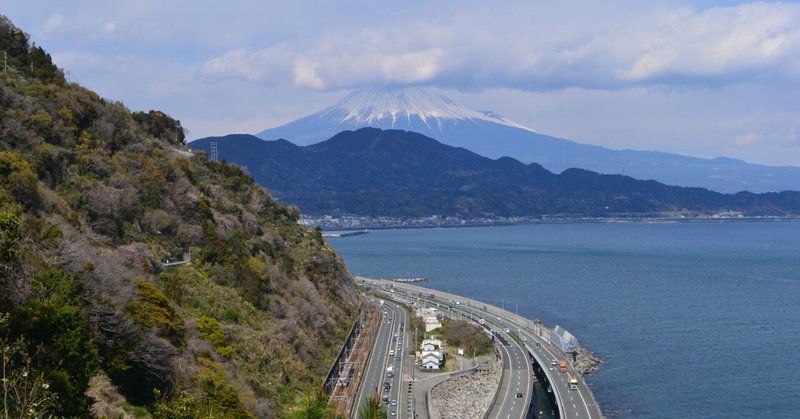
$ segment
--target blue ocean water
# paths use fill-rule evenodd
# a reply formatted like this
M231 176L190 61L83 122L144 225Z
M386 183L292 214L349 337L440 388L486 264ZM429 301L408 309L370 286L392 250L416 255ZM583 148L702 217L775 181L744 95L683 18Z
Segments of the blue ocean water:
M800 222L734 222L726 223L620 224L567 224L373 231L366 235L329 240L354 274L377 278L426 277L432 280L422 285L495 304L550 325L559 324L574 334L582 343L605 360L601 371L587 379L607 417L649 418L725 418L729 417L800 418Z

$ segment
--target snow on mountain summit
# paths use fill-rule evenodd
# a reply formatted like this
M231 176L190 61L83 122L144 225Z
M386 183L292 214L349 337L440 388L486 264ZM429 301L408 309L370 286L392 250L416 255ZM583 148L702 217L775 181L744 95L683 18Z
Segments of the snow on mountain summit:
M384 129L396 129L420 133L445 144L466 149L489 158L512 157L524 163L537 163L549 170L559 173L570 168L580 168L606 174L622 173L640 179L652 179L666 184L706 188L731 193L746 190L753 192L766 192L786 190L800 190L800 168L794 167L781 168L753 165L738 161L720 160L709 160L649 151L616 150L545 135L488 111L479 111L462 106L436 93L418 88L405 88L396 90L361 89L352 92L338 102L323 110L255 134L266 141L285 139L299 146L315 144L326 140L343 131L369 127Z
M442 123L446 120L486 121L531 131L532 129L488 111L478 111L457 104L444 96L418 88L404 88L393 90L361 89L355 90L337 103L318 114L320 118L336 116L344 123L348 123L360 126L384 126L395 128L411 123L415 116L430 128L442 129Z

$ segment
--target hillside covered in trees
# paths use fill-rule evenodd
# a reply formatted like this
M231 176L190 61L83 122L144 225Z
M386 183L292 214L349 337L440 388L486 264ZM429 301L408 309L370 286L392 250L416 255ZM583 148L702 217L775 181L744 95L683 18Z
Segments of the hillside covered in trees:
M651 180L640 180L620 175L606 175L575 168L555 174L534 163L526 164L508 157L490 159L467 150L446 145L421 134L407 131L363 128L355 131L344 131L325 141L307 146L297 146L285 140L265 141L251 135L239 134L201 139L191 142L191 148L208 151L212 141L217 142L219 157L243 166L261 184L268 188L282 201L299 206L305 214L324 215L354 214L363 216L424 217L437 215L465 217L555 216L586 217L639 217L643 214L678 217L706 216L722 212L737 211L747 216L797 216L800 212L800 192L722 194L705 189L671 186Z
M29 44L29 37L0 15L0 50L7 52L8 66L0 81L0 340L4 409L11 416L99 417L287 417L297 412L319 386L359 310L352 278L318 231L300 225L298 210L279 204L249 176L233 165L212 161L187 149L181 124L161 111L135 112L65 79L44 49Z

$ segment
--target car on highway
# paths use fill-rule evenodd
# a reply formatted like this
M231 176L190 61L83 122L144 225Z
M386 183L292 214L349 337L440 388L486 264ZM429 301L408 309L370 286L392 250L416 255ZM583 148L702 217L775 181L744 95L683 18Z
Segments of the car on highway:
M395 358L395 361L399 362L401 360L401 356L399 355L398 354Z
M388 382L384 382L383 386L384 392L388 392L391 388L391 383L387 381Z
M397 404L397 400L395 399L391 401L391 406L396 406Z
M517 393L516 396L518 398L522 398L523 396L523 394L521 393Z
M390 350L389 352L389 356L394 356L395 354L394 350Z

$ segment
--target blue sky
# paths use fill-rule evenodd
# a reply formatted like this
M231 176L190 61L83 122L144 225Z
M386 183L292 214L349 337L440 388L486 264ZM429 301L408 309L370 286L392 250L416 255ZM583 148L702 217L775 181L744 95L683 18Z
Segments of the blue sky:
M0 10L49 52L72 79L135 110L161 109L182 121L191 139L237 132L256 132L317 111L356 88L368 86L429 86L467 106L496 112L544 133L607 147L665 151L702 157L728 156L763 164L800 166L800 4L796 2L697 1L469 1L237 1L9 1Z

